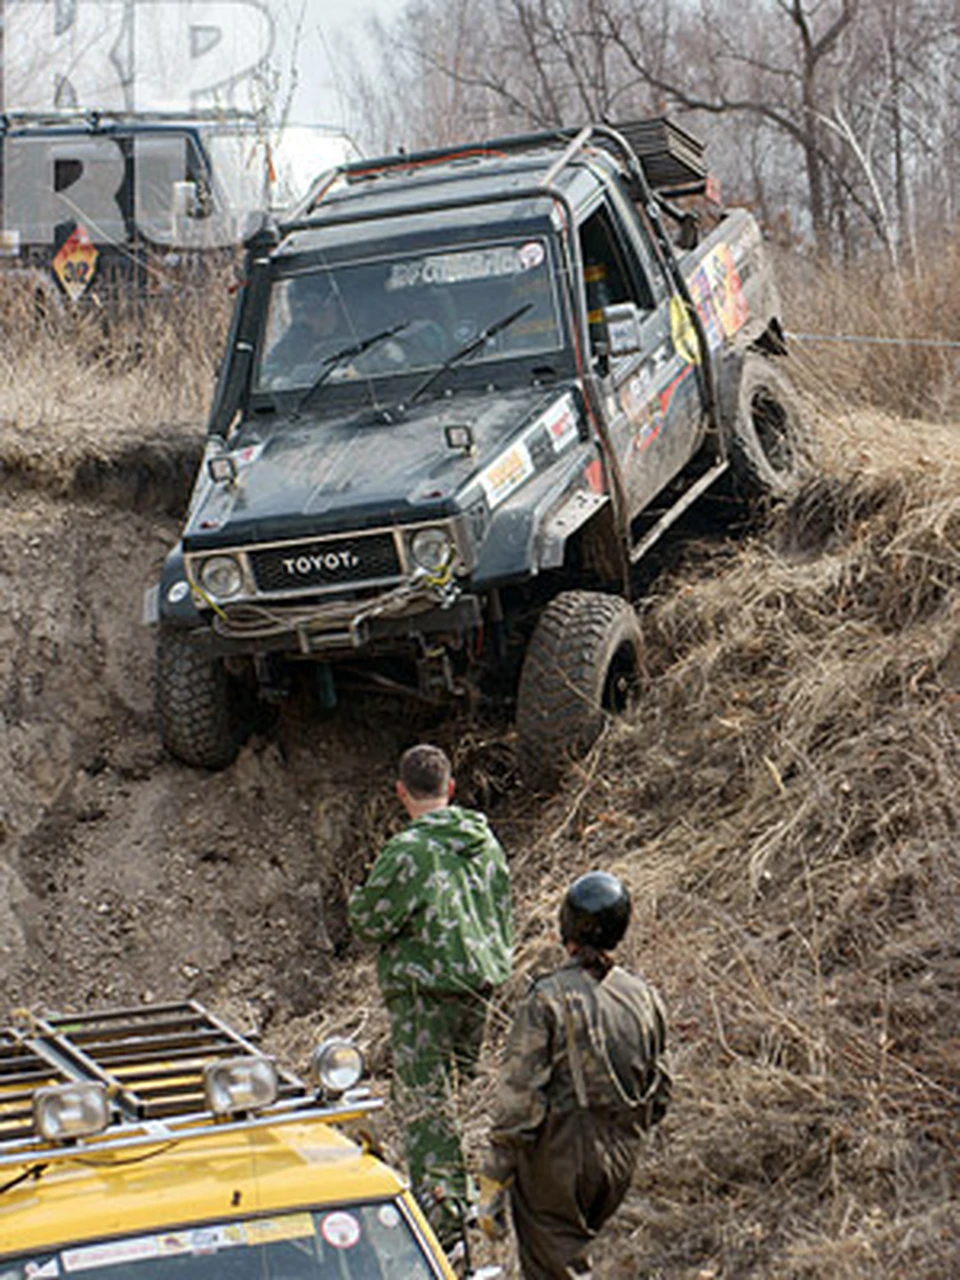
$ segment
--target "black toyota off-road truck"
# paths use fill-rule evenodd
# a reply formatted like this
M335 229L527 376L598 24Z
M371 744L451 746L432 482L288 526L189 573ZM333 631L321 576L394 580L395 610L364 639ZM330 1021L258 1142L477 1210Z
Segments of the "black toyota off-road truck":
M156 704L162 739L174 756L213 769L232 762L258 704L282 697L294 664L313 663L320 689L332 701L343 668L430 698L481 691L514 697L520 759L531 777L554 778L566 758L594 741L607 711L620 708L639 670L643 637L630 598L632 568L676 518L722 477L748 495L787 493L799 480L807 447L794 393L781 368L784 345L777 294L757 224L743 209L720 213L707 233L694 210L707 185L701 146L669 121L516 137L347 165L323 177L282 225L266 225L252 241L210 417L208 441L183 531L146 603L157 628Z

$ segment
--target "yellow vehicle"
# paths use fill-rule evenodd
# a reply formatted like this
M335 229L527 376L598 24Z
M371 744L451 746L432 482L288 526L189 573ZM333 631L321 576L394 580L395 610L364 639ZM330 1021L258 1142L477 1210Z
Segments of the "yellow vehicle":
M40 1280L77 1274L81 1280L453 1280L455 1275L403 1179L357 1137L381 1103L358 1085L363 1069L361 1053L347 1040L327 1040L316 1048L311 1063L312 1089L195 1002L65 1016L26 1017L0 1032L0 1280Z

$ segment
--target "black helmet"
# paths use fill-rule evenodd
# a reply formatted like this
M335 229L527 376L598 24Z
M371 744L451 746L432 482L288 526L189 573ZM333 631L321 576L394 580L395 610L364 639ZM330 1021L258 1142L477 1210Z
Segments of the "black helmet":
M614 949L625 934L631 916L631 902L629 892L617 877L603 871L592 871L578 878L567 891L560 910L560 928L563 942L573 942L605 951Z

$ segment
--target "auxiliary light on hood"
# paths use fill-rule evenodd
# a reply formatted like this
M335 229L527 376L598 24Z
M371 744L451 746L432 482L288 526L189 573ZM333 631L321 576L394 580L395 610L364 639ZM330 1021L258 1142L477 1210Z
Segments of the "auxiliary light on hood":
M351 1041L335 1037L324 1040L314 1050L311 1061L311 1073L317 1089L331 1096L340 1096L355 1086L364 1074L364 1062L362 1053Z
M269 1058L252 1056L228 1058L206 1064L203 1072L205 1097L208 1107L216 1116L227 1116L257 1111L271 1105L278 1097L278 1077L276 1067Z
M109 1099L105 1085L95 1082L79 1082L70 1084L41 1087L32 1096L34 1124L38 1132L48 1141L60 1143L101 1133L108 1128L111 1116Z

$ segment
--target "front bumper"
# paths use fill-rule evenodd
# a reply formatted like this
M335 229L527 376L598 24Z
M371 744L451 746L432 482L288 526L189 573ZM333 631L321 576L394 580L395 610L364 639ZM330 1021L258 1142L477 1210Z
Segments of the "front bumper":
M212 656L251 655L282 652L295 657L325 659L360 654L372 656L415 645L420 638L459 638L482 625L482 608L477 596L448 590L446 598L438 595L438 589L408 584L361 601L326 600L313 605L279 606L246 603L219 609L205 617L204 639Z

